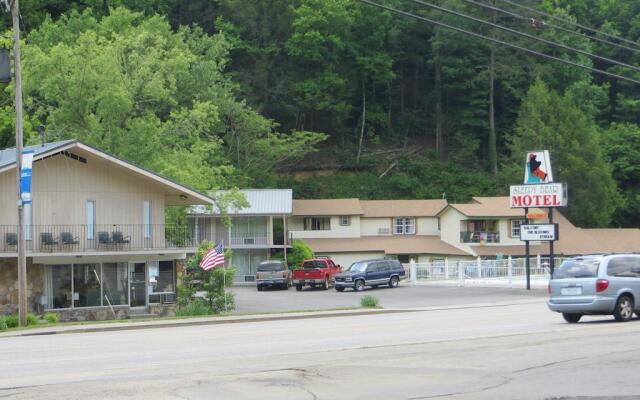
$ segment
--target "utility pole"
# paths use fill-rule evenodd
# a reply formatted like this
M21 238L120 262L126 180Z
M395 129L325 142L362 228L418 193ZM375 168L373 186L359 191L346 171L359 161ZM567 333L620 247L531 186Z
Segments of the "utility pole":
M24 223L24 209L21 196L20 183L22 164L23 140L23 105L22 92L21 69L19 10L19 0L13 0L11 8L13 27L14 64L15 86L16 134L16 170L17 192L18 224L17 234L18 238L18 273L19 291L18 295L19 321L21 326L26 326L27 322L27 279L26 256L25 247L26 247Z

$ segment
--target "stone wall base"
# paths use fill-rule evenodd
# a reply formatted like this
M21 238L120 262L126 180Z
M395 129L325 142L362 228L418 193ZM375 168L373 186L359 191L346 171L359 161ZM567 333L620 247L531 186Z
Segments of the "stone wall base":
M93 321L120 319L125 319L129 318L130 312L129 306L114 306L113 310L109 307L95 307L68 309L59 309L46 311L58 314L59 318L61 322Z
M161 317L172 317L176 315L177 308L176 304L149 304L148 310L150 314L154 314Z

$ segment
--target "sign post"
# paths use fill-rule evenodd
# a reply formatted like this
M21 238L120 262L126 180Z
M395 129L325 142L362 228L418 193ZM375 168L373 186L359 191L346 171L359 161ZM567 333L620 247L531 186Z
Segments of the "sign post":
M530 291L530 241L549 241L550 275L552 278L555 266L554 241L559 238L558 225L553 223L553 208L567 206L567 188L565 183L554 183L549 153L546 149L527 152L523 185L514 185L510 187L510 208L523 208L525 215L525 224L521 225L520 240L525 242L526 288ZM529 210L534 207L548 208L548 224L529 224Z

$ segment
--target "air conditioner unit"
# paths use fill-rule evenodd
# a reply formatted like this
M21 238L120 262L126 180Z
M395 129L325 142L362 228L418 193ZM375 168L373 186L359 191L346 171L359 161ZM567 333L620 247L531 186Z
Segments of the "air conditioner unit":
M255 244L255 238L244 238L243 243L246 245L251 245Z
M382 227L384 228L379 228L378 231L379 234L388 234L390 233L390 229L387 227Z

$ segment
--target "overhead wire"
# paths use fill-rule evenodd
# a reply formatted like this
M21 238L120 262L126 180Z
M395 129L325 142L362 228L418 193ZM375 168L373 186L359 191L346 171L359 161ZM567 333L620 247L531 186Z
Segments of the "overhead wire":
M503 9L494 5L487 4L476 0L462 0L462 1L481 7L505 14L517 19L525 21L537 27L545 28L549 28L595 41L634 52L640 52L640 49L631 47L595 36L588 35L578 31L570 29L531 17L527 16Z
M615 35L614 35L577 23L543 11L521 4L515 2L510 0L497 0L507 4L524 9L528 11L533 12L551 19L575 26L579 27L579 28L593 33L598 34L636 46L640 48L640 43Z
M640 67L632 65L592 53L556 42L523 32L498 24L456 11L420 0L411 0L413 2L436 10L483 24L508 32L512 34L524 37L557 47L603 61L613 64L619 65L640 72Z
M471 36L495 43L531 54L583 69L603 75L637 84L640 84L640 80L638 80L603 70L560 58L508 42L471 31L418 15L388 6L377 3L370 0L358 0L362 3L375 7L389 11L396 14L430 23L431 24L459 32Z

